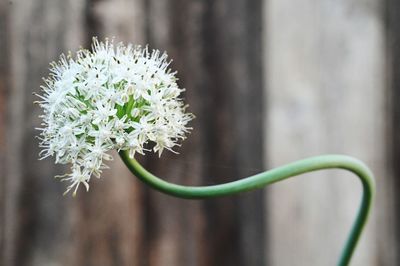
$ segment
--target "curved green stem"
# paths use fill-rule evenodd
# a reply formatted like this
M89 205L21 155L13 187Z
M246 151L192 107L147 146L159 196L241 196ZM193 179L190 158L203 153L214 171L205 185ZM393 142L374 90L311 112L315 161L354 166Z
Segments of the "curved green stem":
M373 175L366 165L362 162L352 157L341 155L324 155L310 158L298 161L258 174L236 181L218 185L206 186L185 186L169 183L155 176L142 167L135 159L130 159L127 151L121 151L120 155L122 159L131 172L144 182L153 188L167 194L181 198L198 199L218 197L236 194L242 192L260 188L273 183L295 176L305 173L319 170L337 168L351 171L359 177L362 183L363 189L363 195L360 207L355 221L349 235L338 262L340 266L348 265L369 215L374 197L375 191L375 184Z

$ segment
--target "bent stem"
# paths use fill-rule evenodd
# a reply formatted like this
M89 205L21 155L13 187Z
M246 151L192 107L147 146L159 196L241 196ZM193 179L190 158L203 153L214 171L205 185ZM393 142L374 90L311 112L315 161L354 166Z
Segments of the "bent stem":
M130 159L128 151L120 151L120 156L130 171L146 184L155 189L162 192L176 197L192 199L201 199L218 197L237 194L246 191L257 189L282 180L305 173L326 169L331 169L335 168L347 170L358 176L363 186L363 195L360 207L354 223L343 249L337 265L341 266L348 265L353 254L364 227L367 221L372 205L375 193L375 184L373 175L366 165L362 162L352 157L341 155L325 155L313 157L298 161L258 174L236 181L218 185L204 186L184 186L170 183L159 178L149 172L140 165L135 159Z

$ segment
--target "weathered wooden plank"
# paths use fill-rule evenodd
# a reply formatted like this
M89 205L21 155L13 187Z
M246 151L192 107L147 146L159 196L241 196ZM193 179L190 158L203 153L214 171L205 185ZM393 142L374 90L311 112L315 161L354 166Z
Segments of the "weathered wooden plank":
M142 192L143 188L122 163L117 153L113 153L114 161L109 164L110 170L105 171L100 180L93 180L90 193L81 192L78 196L78 200L74 204L74 218L71 256L72 260L67 264L72 265L146 265L147 259L145 255L148 248L145 237L146 230L145 225L145 212L146 205ZM111 1L93 1L86 1L85 18L86 46L90 45L92 36L115 38L115 42L123 41L132 43L143 44L144 38L144 29L143 24L144 18L142 1L129 1L125 0Z
M190 110L198 116L193 123L194 131L181 149L180 159L168 155L160 160L153 159L147 163L150 168L173 181L189 184L214 184L240 178L253 172L248 168L260 170L262 165L261 134L261 85L260 38L261 16L260 1L202 1L148 1L148 37L151 45L168 51L174 60L173 66L178 70L181 84L188 89L185 96L191 105ZM239 197L210 200L200 203L189 204L176 201L150 192L149 195L152 212L150 217L153 229L164 226L165 231L151 236L151 246L157 248L150 265L262 265L265 250L263 238L263 207L262 192L257 192Z
M386 5L385 13L387 50L386 58L387 62L387 84L388 89L387 98L388 106L387 110L388 130L386 145L389 161L387 164L391 180L391 187L385 191L385 195L393 201L388 203L386 216L387 218L384 226L390 229L386 234L386 241L379 246L382 254L380 261L382 265L397 265L400 261L400 234L399 230L400 220L400 197L397 192L400 187L400 166L399 162L400 156L400 106L399 102L400 92L400 5L399 1L389 0L385 1Z
M201 30L201 24L204 4L191 1L147 1L146 11L147 23L147 39L151 48L156 48L167 51L173 61L172 67L179 71L180 85L188 89L185 95L186 100L190 105L190 111L196 113L203 111L202 103L204 98L196 89L204 85L204 80L200 80L204 74L201 59L202 52L201 45L198 41L198 36ZM188 201L171 198L153 191L147 191L149 214L149 245L154 249L148 253L150 265L205 265L208 255L205 248L211 241L204 234L205 218L202 203L198 201ZM147 162L147 166L157 173L173 182L187 184L198 184L202 183L204 157L202 151L201 119L196 118L192 123L194 130L183 144L182 148L178 149L180 155L175 156L166 152L159 160L153 156Z
M268 96L267 100L268 116L266 130L268 137L266 152L270 166L275 166L305 157L325 153L344 153L360 158L370 165L378 178L378 188L388 186L385 176L384 125L384 35L381 15L382 7L380 1L271 1L266 5L267 49L265 60L269 77L267 85ZM269 220L270 265L333 265L339 254L339 250L354 218L354 214L361 195L360 185L351 175L341 172L334 171L309 175L274 186L270 191ZM352 265L377 265L380 255L375 243L382 243L383 236L378 230L385 218L376 219L385 205L386 196L379 196L374 214L376 218L371 220L367 228L367 234L363 236Z
M48 62L56 59L61 52L70 49L75 48L81 36L80 27L74 27L79 19L80 1L52 1L5 1L8 6L7 26L8 36L8 44L6 52L9 56L11 62L7 66L10 75L9 88L9 95L7 111L6 152L7 173L5 177L4 208L4 242L2 262L5 265L59 265L65 250L69 225L68 220L67 202L61 197L63 187L51 178L63 170L55 166L51 160L38 161L38 144L34 137L38 133L33 129L41 123L37 117L40 111L37 107L33 106L34 97L31 92L39 91L39 86L42 82L41 77L47 75Z
M6 165L6 127L7 127L6 123L7 99L9 79L9 57L7 52L9 43L8 42L8 3L3 0L0 4L0 204L0 251L1 249L0 257L0 261L3 261L5 241L5 205Z

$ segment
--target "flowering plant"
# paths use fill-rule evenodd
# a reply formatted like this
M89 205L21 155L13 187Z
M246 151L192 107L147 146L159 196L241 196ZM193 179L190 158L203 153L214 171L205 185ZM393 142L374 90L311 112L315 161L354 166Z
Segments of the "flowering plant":
M143 49L139 46L125 45L120 43L115 46L112 41L100 42L94 37L91 51L82 49L76 53L76 57L62 55L57 63L51 63L51 75L44 80L43 92L38 103L43 109L40 145L43 149L40 154L42 159L51 156L56 156L56 163L71 164L71 172L61 176L62 180L71 181L65 193L73 189L74 196L82 182L88 191L91 176L100 177L103 169L107 167L104 162L112 159L108 151L116 149L129 170L149 186L164 193L178 197L203 199L237 194L242 192L260 188L285 179L305 173L325 169L338 168L350 171L359 177L363 186L363 196L358 214L339 258L338 265L348 265L369 216L375 193L374 177L366 165L351 157L340 155L323 155L302 160L239 180L223 184L208 186L184 186L170 183L161 179L147 171L134 158L135 153L143 154L147 150L151 150L147 144L153 143L152 150L160 155L164 149L172 151L191 129L187 124L195 116L185 112L186 107L179 95L184 91L177 86L175 73L170 71L167 55L156 50L149 52L147 47Z
M178 87L175 72L170 71L166 53L161 54L158 50L149 51L147 47L120 44L114 45L113 41L100 42L94 37L91 51L82 49L77 52L75 57L61 55L59 61L51 63L50 76L44 79L45 85L41 87L43 92L38 102L44 113L40 116L43 120L40 135L41 159L54 155L56 163L71 164L71 172L59 177L70 182L66 192L73 190L73 196L81 183L89 190L89 181L92 175L99 177L106 166L105 162L113 159L107 152L111 150L127 150L131 158L137 153L143 154L148 148L148 143L153 143L152 150L160 155L164 149L172 151L191 129L187 124L194 116L185 112L186 107L179 97L184 90Z

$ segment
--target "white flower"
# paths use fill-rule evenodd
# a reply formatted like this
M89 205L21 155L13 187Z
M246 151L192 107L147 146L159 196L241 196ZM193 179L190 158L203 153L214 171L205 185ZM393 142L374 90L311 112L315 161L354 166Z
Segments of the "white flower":
M170 71L167 55L156 50L150 52L147 47L143 49L139 46L127 45L120 43L116 45L111 41L100 42L94 37L92 50L79 50L75 57L61 55L59 62L51 64L51 73L42 87L42 93L38 102L43 110L40 134L41 159L55 155L56 163L71 164L71 173L64 175L62 180L71 181L66 192L73 190L73 196L81 183L88 189L91 176L100 177L103 169L108 167L103 163L113 158L107 153L111 150L128 150L131 157L137 153L144 154L148 143L153 143L152 150L160 155L164 149L173 150L191 129L187 124L195 116L185 112L186 107L179 96L183 90L179 88L176 82L175 72Z

